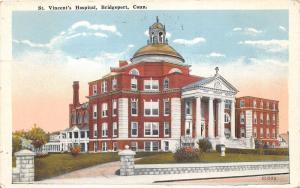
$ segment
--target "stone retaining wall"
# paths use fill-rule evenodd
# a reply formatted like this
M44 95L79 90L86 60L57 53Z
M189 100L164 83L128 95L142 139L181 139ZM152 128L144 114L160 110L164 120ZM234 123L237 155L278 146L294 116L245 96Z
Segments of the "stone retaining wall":
M163 164L135 165L134 175L157 175L170 174L193 173L201 173L224 172L228 172L230 175L230 172L242 172L239 174L243 175L243 174L247 175L247 172L256 172L256 170L258 174L263 174L263 172L270 173L289 173L289 161L273 161L271 162L249 162L227 163L220 163L190 164L192 163L186 164Z

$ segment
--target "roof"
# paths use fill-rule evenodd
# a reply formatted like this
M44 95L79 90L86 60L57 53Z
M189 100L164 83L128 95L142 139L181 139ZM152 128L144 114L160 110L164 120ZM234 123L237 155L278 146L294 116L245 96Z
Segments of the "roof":
M75 125L76 126L74 126L67 128L64 130L62 131L71 131L76 128L77 128L81 131L88 131L89 130L89 126L88 125L82 126L84 127L79 127Z
M183 61L184 61L183 57L173 48L167 44L149 44L139 49L133 56L133 58L145 55L165 55L175 57L181 59Z
M283 140L285 140L286 143L290 142L289 141L289 137L288 133L283 133L279 135Z
M215 76L201 79L201 80L194 82L183 87L182 89L187 90L200 87L207 84L211 82L217 78L218 78L223 81L223 82L227 84L228 88L229 87L236 92L238 92L238 90L231 84L220 75L219 74L215 74Z
M278 100L270 99L258 97L250 96L240 96L242 97L237 97L237 99L247 98L251 98L265 100L271 101L280 102Z

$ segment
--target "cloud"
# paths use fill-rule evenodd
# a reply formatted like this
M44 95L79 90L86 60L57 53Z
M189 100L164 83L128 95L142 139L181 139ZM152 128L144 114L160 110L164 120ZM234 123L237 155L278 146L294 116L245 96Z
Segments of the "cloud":
M176 39L172 41L177 44L186 45L190 46L195 45L197 44L206 42L206 39L201 37L197 37L190 40L184 39Z
M172 34L168 32L166 32L166 38L171 38ZM145 36L149 37L149 30L145 30L144 33Z
M122 36L122 34L118 31L116 26L114 25L96 24L92 24L87 21L80 21L71 25L66 31L62 31L57 35L53 37L46 43L36 43L29 40L20 40L14 39L13 42L17 44L23 44L33 48L44 48L49 49L51 50L60 48L61 45L67 41L75 38L82 37L89 37L104 38L108 38L108 34L114 34L118 36Z
M89 30L100 31L107 31L115 34L119 36L122 36L122 34L118 31L116 26L114 25L97 24L91 24L90 22L86 21L79 21L75 23L67 30L71 33L80 28L85 28Z
M240 27L236 27L232 29L232 31L237 32L241 32L242 34L255 36L262 33L264 31L260 30L256 29L257 28L249 27L242 28Z
M224 54L219 53L215 52L212 52L206 56L209 57L226 57L226 55Z
M239 44L243 45L247 45L259 48L267 51L268 52L280 52L284 51L288 49L288 40L281 40L274 39L270 40L250 40L240 41Z
M281 26L278 26L278 29L282 31L287 32L287 29L283 26L279 25Z

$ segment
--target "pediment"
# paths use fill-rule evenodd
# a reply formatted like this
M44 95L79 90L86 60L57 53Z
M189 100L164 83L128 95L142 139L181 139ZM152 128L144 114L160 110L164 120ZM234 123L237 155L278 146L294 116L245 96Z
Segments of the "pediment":
M196 88L205 88L205 89L221 91L233 93L237 93L238 91L235 87L222 77L221 75L217 74L215 76L203 79L183 87L184 90L193 90Z

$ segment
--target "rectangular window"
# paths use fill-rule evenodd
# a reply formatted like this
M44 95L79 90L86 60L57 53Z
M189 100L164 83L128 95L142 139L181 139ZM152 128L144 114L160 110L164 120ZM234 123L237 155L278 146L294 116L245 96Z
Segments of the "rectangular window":
M145 122L144 125L144 136L158 136L159 134L159 123L157 122Z
M191 105L191 101L186 101L185 104L185 114L187 115L191 115L192 114L192 110L191 107L192 109Z
M159 142L157 141L145 141L144 144L144 150L147 151L158 151L159 149Z
M113 91L117 89L117 79L115 77L112 81L112 89Z
M150 141L146 141L145 143L144 141L144 150L147 151L151 151L151 142Z
M253 106L255 109L256 105L256 100L253 100Z
M107 151L108 150L107 146L107 142L102 142L102 151Z
M107 117L108 115L108 107L107 103L103 103L102 106L102 117Z
M117 100L115 99L112 100L113 112L113 116L116 116L117 114Z
M72 132L69 132L69 138L73 139L72 138Z
M118 143L117 142L113 142L113 151L118 151Z
M97 128L97 124L94 124L93 126L94 134L94 138L97 138L98 134Z
M97 104L93 105L93 119L97 119L97 105L95 105Z
M93 85L93 95L97 95L97 85L95 85L97 84Z
M138 135L138 123L136 122L131 122L131 136L133 137L137 137Z
M240 130L241 137L244 138L245 136L245 130L246 129L242 128Z
M85 133L86 132L82 131L80 133L80 138L85 138Z
M263 124L263 113L261 113L260 116L260 124Z
M133 151L137 151L138 147L138 143L136 142L131 142L131 150Z
M241 113L240 116L240 124L244 124L245 122L245 118L244 113Z
M164 115L169 115L170 113L170 104L169 100L164 100Z
M264 132L263 128L260 128L260 137L263 138L264 136Z
M255 111L254 116L254 124L257 124L257 115Z
M158 151L159 149L159 142L157 141L153 141L152 144L152 151Z
M107 81L103 80L102 82L102 86L101 89L102 93L106 93L107 91Z
M158 100L157 102L149 101L151 102L144 102L144 115L147 116L158 116L159 114L159 104Z
M137 89L137 79L136 78L132 78L131 81L131 90L136 91Z
M78 132L74 132L74 138L78 138Z
M275 129L272 129L272 138L275 138Z
M187 136L191 136L192 135L191 130L192 126L192 122L190 121L186 121L185 124L185 135Z
M147 90L150 91L148 90L157 91L159 90L159 80L144 80L144 89L146 92Z
M230 109L231 105L231 104L230 100L225 100L225 109Z
M257 129L255 127L253 130L253 137L256 138L257 136Z
M103 123L102 126L102 137L107 137L108 135L108 128L107 123Z
M245 104L243 100L241 100L240 103L240 107L245 107Z
M138 101L136 100L132 100L131 103L131 115L135 116L138 115Z
M168 89L169 89L169 79L167 77L165 80L164 78L164 82L163 86L165 90Z
M266 130L266 135L268 139L270 137L270 133L268 127Z
M169 141L164 141L164 151L169 151Z
M169 137L170 135L170 126L169 122L164 122L164 135L165 137Z
M118 127L116 122L113 122L113 137L117 137L118 135Z

